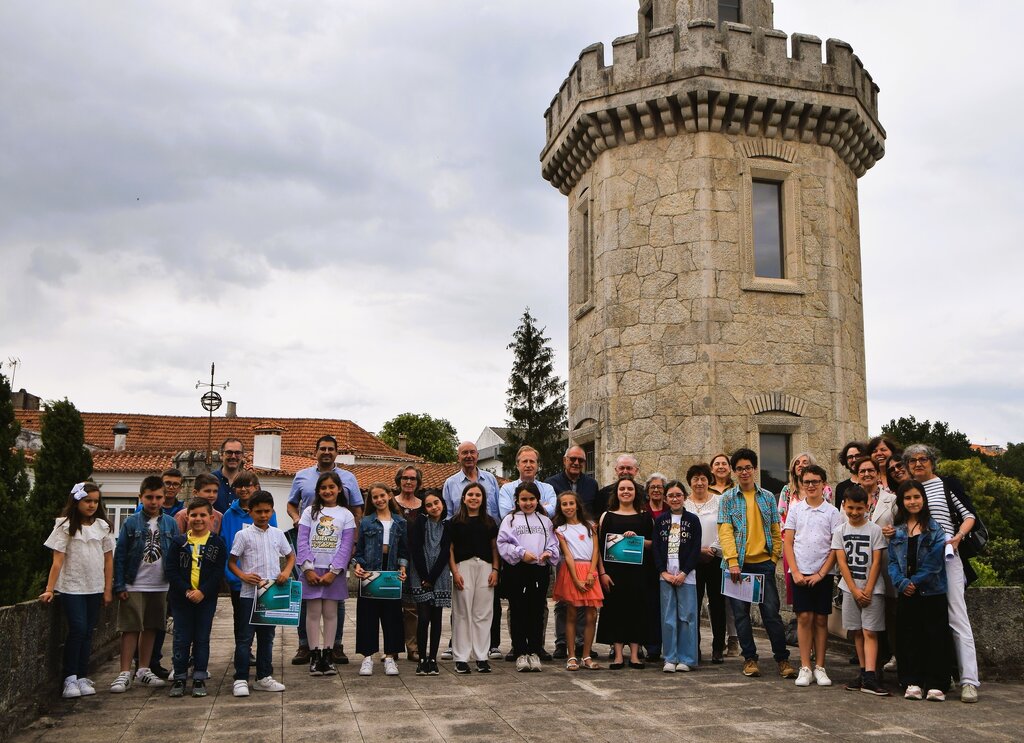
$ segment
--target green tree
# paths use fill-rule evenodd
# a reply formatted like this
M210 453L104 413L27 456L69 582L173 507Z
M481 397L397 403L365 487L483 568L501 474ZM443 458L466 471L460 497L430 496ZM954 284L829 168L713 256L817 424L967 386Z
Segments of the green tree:
M15 417L10 395L11 389L7 378L0 373L0 511L3 515L5 526L4 546L0 551L0 605L8 605L30 598L37 588L38 572L26 568L37 561L37 555L45 549L36 541L37 530L30 516L28 497L30 490L24 455L22 451L15 448L20 426Z
M960 480L989 530L991 539L999 537L1014 539L1024 543L1024 484L1015 479L999 475L984 465L978 457L969 459L940 461L937 472L944 476L953 476Z
M970 439L960 431L951 429L948 423L938 420L934 424L927 420L918 422L913 415L893 420L882 426L882 434L891 437L904 447L916 443L928 444L938 449L945 459L964 459L977 456L970 446Z
M455 462L457 457L458 438L456 430L448 420L443 418L435 418L427 414L403 413L385 422L378 436L391 447L398 448L399 436L404 433L407 437L407 453L422 457L428 462L447 463Z
M1020 481L1024 481L1024 443L1008 443L1005 452L999 456L987 458L986 463L997 473L1005 476L1012 477Z
M91 476L93 464L91 454L84 444L84 423L76 407L68 399L46 402L41 420L41 434L42 444L35 463L35 482L31 497L32 515L37 524L37 538L41 541L52 527L54 518L63 510L73 485ZM43 567L50 557L43 552L34 565Z
M520 446L528 444L539 451L540 477L551 475L559 470L566 441L566 418L565 383L554 374L554 354L549 339L544 334L545 328L538 328L535 320L527 307L508 347L515 353L507 391L508 437L500 453L505 472L515 471L515 455Z

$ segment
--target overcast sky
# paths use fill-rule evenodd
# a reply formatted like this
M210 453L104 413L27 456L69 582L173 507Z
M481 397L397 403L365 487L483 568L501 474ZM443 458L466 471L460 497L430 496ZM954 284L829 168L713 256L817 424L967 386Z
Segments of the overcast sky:
M215 360L241 415L345 417L372 431L401 411L447 417L466 439L505 420L504 397L512 357L505 347L527 305L552 337L562 377L566 371L566 211L563 197L539 175L544 111L583 46L613 38L636 30L635 0L402 0L390 3L263 1L143 3L5 0L0 9L0 358L20 357L15 384L47 399L68 396L81 410L200 415L195 383ZM1024 4L992 1L775 0L776 28L848 40L880 86L880 118L888 134L885 157L860 182L870 430L901 414L948 421L979 443L1024 440L1024 314L1021 310L1024 155L1015 127L1024 116L1024 90L1019 61Z

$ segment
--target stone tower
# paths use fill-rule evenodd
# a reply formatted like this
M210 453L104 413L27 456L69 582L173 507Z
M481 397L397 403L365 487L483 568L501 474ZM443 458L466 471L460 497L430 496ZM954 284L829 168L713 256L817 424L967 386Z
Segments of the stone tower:
M770 0L642 0L638 14L638 32L614 40L611 65L606 65L602 43L584 49L546 112L546 145L541 155L543 176L569 198L569 438L593 450L596 473L607 481L618 453L636 453L642 472L677 472L720 451L749 446L776 462L804 449L814 452L833 475L833 456L845 440L865 435L867 423L857 181L884 153L884 131L877 120L877 87L847 42L828 39L823 63L820 38L775 30Z

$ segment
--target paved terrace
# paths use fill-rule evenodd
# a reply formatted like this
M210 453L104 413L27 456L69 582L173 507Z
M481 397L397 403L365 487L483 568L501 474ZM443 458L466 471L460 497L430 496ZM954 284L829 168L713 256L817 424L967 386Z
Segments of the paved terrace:
M792 682L778 679L763 639L761 679L743 678L738 658L688 674L663 674L659 669L568 673L559 662L548 663L542 673L515 673L510 663L495 661L492 675L456 676L450 662L442 662L439 677L416 677L413 663L400 660L400 677L385 677L379 661L371 678L358 677L358 662L339 667L338 677L310 678L305 667L286 665L296 648L295 631L279 629L275 649L275 677L289 687L283 694L252 692L251 697L235 699L232 695L230 603L223 600L214 624L208 698L168 699L166 688L151 690L135 687L120 696L105 691L116 673L115 660L94 671L98 695L69 702L55 698L51 713L14 737L12 743L187 742L301 743L305 741L508 741L565 739L625 742L660 740L715 741L757 740L814 741L860 741L873 736L887 741L1020 741L1024 735L1024 684L983 684L979 705L963 705L951 694L947 703L909 702L899 697L877 698L844 690L841 684L852 668L837 652L827 667L837 685L830 688L797 689ZM354 602L350 602L345 638L354 638Z

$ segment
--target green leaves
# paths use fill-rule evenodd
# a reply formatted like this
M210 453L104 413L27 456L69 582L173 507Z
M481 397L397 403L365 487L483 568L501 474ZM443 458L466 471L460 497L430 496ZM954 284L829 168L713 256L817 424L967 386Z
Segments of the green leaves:
M392 448L398 448L400 435L407 435L407 453L422 457L427 461L438 463L448 463L456 461L458 442L457 433L452 424L446 419L433 417L427 414L403 413L386 422L379 433L379 437Z

